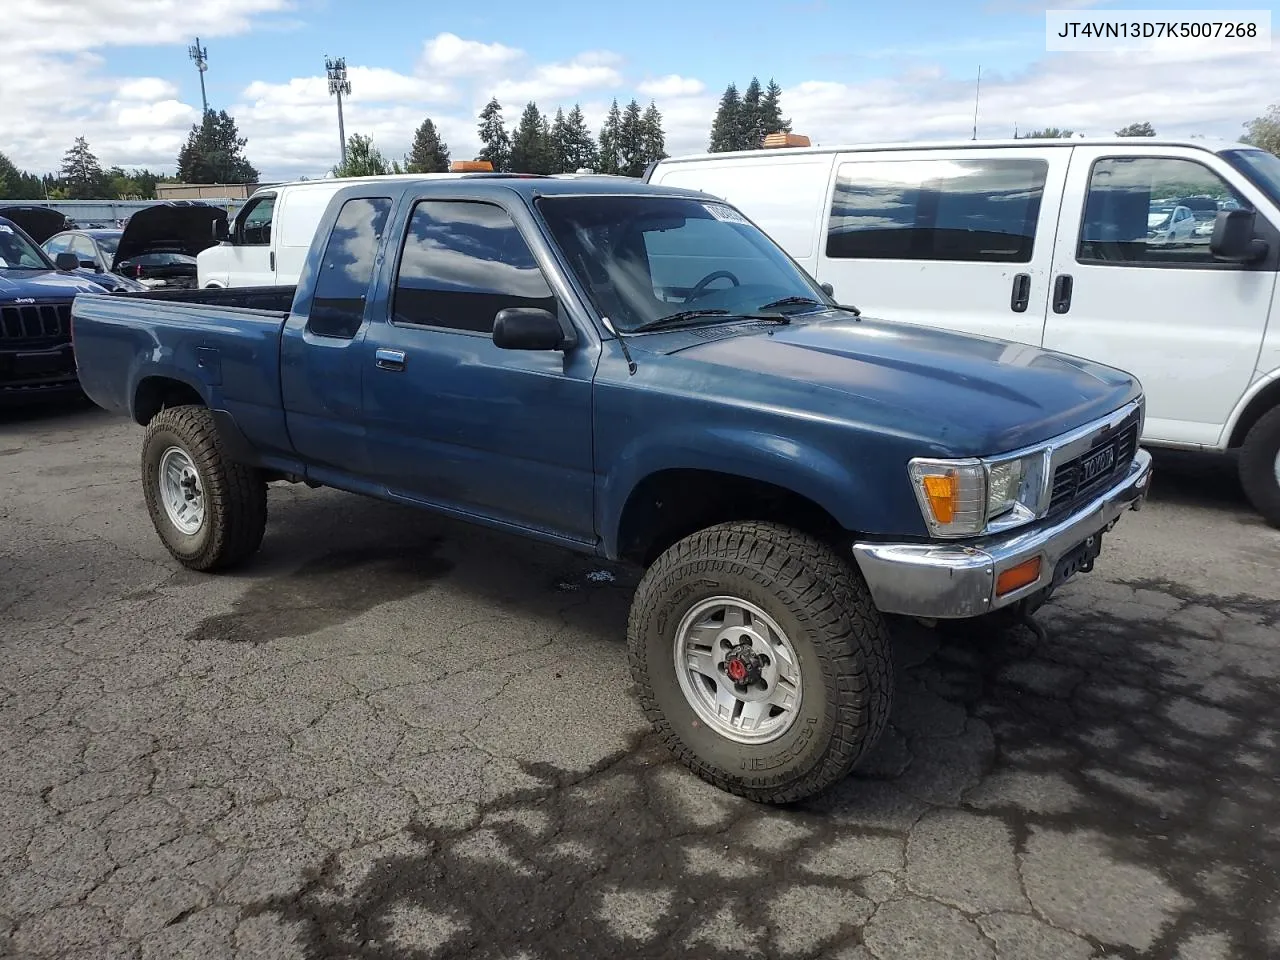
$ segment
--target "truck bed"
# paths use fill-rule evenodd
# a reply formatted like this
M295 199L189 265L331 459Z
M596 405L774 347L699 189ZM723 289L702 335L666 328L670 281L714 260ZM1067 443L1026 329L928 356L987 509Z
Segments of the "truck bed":
M149 380L158 383L165 378L188 385L212 407L232 410L247 424L257 424L270 431L282 428L280 381L280 337L294 299L294 286L160 290L131 294L79 295L72 304L72 335L82 389L99 406L135 416L155 399L148 394Z

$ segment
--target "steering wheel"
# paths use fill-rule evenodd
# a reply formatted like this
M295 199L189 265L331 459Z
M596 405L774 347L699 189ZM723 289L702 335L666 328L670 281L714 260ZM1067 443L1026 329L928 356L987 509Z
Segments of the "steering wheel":
M706 293L706 287L717 279L729 279L735 287L741 285L739 279L733 274L726 270L717 270L703 277L691 290L687 298L692 301L698 299Z

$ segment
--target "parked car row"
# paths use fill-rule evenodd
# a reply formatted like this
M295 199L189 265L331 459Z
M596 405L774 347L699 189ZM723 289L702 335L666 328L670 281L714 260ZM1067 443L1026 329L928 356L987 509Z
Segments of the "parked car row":
M217 242L218 233L225 232L227 213L209 205L188 201L169 201L135 213L123 229L75 229L62 213L37 205L0 206L0 402L78 391L70 321L71 300L80 292L124 294L144 292L159 287L192 287L196 281L196 253Z

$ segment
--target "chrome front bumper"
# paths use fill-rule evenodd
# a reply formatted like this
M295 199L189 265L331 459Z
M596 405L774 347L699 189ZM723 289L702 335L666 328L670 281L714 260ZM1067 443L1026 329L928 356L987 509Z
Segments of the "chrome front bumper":
M1016 530L963 544L858 542L852 551L880 612L934 619L960 619L978 616L1020 601L1052 585L1059 561L1091 538L1111 528L1126 510L1141 508L1149 489L1153 463L1149 452L1139 449L1125 479L1067 516L1048 525ZM996 582L1001 573L1037 556L1041 556L1040 578L1002 596L996 596Z

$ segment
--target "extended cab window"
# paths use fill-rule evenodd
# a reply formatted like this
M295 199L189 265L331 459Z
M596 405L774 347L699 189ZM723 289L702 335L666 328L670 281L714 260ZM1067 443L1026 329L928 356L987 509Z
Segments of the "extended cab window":
M497 313L508 307L535 307L557 312L557 302L533 254L510 216L500 207L491 203L460 201L422 201L416 204L410 220L394 290L393 317L395 323L437 327L490 334Z
M1041 159L985 159L973 160L874 161L842 164L838 170L825 253L832 259L886 259L993 262L1030 262L1048 167Z
M307 329L315 335L352 339L363 321L367 292L372 280L379 243L391 205L390 198L356 198L344 203L328 240L317 278Z
M236 240L239 245L266 245L270 243L272 222L276 196L271 194L250 203L239 222Z
M1214 260L1209 247L1218 211L1229 209L1252 209L1248 202L1207 166L1189 159L1150 157L1121 157L1096 160L1091 172L1077 256L1078 262L1135 266L1198 266L1231 267Z

